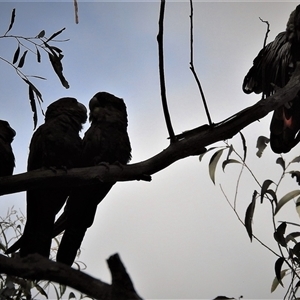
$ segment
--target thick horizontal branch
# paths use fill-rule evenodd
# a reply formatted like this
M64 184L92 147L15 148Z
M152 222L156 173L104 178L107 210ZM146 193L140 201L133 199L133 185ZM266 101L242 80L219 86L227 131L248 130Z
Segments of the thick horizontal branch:
M29 188L38 188L51 187L88 185L100 182L108 182L138 180L151 180L150 176L164 169L178 160L185 158L189 156L198 155L205 151L205 147L219 141L225 140L231 138L248 125L264 117L270 112L277 108L286 102L293 100L300 90L300 65L297 63L297 68L291 79L285 87L280 89L272 96L265 99L261 100L254 105L243 110L223 121L212 126L204 125L177 135L177 141L171 144L161 152L153 157L141 162L124 166L116 164L108 166L102 165L86 168L81 168L66 170L37 170L25 173L0 178L0 195L8 194L23 191Z
M118 254L112 255L107 261L113 279L111 285L103 282L78 270L69 267L63 264L52 261L37 254L33 254L23 258L18 257L10 258L0 254L0 273L32 280L46 280L55 282L66 285L94 298L106 300L121 299L141 299L136 293L130 278ZM114 298L114 295L119 295L119 298ZM121 282L114 279L115 278L119 278ZM127 285L123 284L124 281Z

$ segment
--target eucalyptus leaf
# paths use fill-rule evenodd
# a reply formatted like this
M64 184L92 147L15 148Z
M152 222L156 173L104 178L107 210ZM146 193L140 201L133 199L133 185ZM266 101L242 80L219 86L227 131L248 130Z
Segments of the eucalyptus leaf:
M275 277L272 283L271 289L271 293L275 291L279 284L279 282L277 278ZM288 270L289 269L285 269L280 272L280 276L281 280L283 279L286 274L286 273Z
M245 215L245 225L246 229L251 241L252 241L252 224L255 207L256 201L257 191L255 190L252 196L252 200L247 209Z
M279 200L275 210L275 212L274 214L275 216L282 207L284 205L289 201L296 197L296 196L300 195L300 190L294 190L290 192L285 195Z
M221 149L214 153L209 163L209 173L210 177L214 184L215 184L215 175L216 167L221 156L224 150L225 149Z

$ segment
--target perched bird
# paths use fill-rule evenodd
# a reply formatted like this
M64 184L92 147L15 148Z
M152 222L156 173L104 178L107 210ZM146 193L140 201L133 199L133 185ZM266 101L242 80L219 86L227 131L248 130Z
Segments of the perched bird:
M4 176L8 176L13 174L13 170L15 166L15 160L11 145L12 142L14 137L15 137L16 133L10 126L8 122L3 120L0 120L0 177Z
M105 92L99 92L90 100L89 105L90 113L89 118L91 125L84 135L83 141L82 162L85 167L98 165L102 163L109 164L117 163L120 164L127 164L131 158L131 147L127 131L127 114L125 104L123 100ZM54 236L65 229L57 254L57 261L64 263L71 266L76 256L78 250L84 237L86 230L92 225L98 204L101 202L114 184L115 183L105 183L100 181L96 184L91 186L74 189L69 196L64 212L55 224Z
M45 116L45 123L38 128L34 133L29 146L28 171L43 168L49 168L55 170L55 168L62 168L66 169L80 166L80 158L82 150L82 142L79 133L82 128L82 124L86 122L87 116L87 111L85 107L74 98L61 98L48 106ZM49 258L51 244L53 227L56 215L62 207L66 200L70 192L68 188L45 188L41 189L33 189L27 191L27 219L24 231L22 237L12 246L5 253L15 252L20 246L20 256L22 257L32 253L37 253Z
M248 94L253 93L263 93L264 96L268 97L276 92L276 87L284 87L289 80L296 66L296 62L300 60L300 4L291 14L287 23L286 31L278 34L275 39L264 47L253 61L253 65L245 77L243 84L243 91ZM278 108L274 111L270 127L270 142L272 150L276 153L287 153L299 142L300 138L298 134L300 127L300 95L298 94L293 100Z

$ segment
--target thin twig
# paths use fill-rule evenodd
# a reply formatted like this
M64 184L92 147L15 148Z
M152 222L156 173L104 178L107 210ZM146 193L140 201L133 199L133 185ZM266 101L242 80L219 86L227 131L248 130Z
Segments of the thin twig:
M260 18L258 19L262 20L260 21L267 24L267 29L265 35L263 46L263 50L265 48L267 41L268 35L270 31L270 25L268 21L265 21ZM262 75L262 86L264 87L266 86L265 81L265 61L263 62ZM265 97L265 93L263 91L262 95L262 99L266 98ZM264 88L263 89L264 91Z
M191 11L190 18L190 60L190 69L195 79L199 89L204 106L208 121L208 122L211 127L212 123L212 122L207 104L203 90L199 79L194 67L193 42L193 4L192 0L190 0L190 7Z
M78 24L79 23L78 10L78 4L77 0L74 0L74 4L75 16L75 23Z
M270 32L270 25L268 21L264 21L263 19L259 17L259 18L261 21L262 22L267 24L267 29L264 40L263 47L263 49L266 45L267 40L269 32Z
M159 69L160 81L161 95L163 110L165 118L166 124L170 139L171 143L176 141L176 138L173 129L169 112L167 103L166 90L165 80L164 69L164 64L163 43L164 18L165 4L165 0L161 0L160 12L159 19L159 31L157 37L158 46L159 58Z

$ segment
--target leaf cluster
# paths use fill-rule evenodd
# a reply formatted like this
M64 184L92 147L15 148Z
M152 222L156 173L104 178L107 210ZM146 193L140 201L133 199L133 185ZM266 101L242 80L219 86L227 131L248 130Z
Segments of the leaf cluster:
M36 79L47 80L43 77L34 75L30 76L22 72L22 68L24 67L29 52L36 57L37 64L42 62L42 57L41 52L45 52L48 57L50 63L54 71L58 77L61 83L65 88L69 88L69 84L63 74L63 69L62 60L64 56L61 49L51 44L51 43L60 41L54 39L58 36L65 30L65 28L53 33L47 39L45 30L41 30L35 37L27 37L15 35L7 35L13 28L16 16L15 9L12 10L10 23L8 29L3 36L0 36L0 38L12 38L16 40L17 46L11 61L0 56L1 60L7 63L14 68L18 75L28 86L29 90L28 94L32 111L33 112L34 128L37 126L37 104L41 105L43 101L42 94L30 78L38 78Z
M200 156L200 162L207 152L214 150L214 152L209 161L209 176L215 185L215 176L217 167L225 150L227 154L221 165L224 172L226 166L233 163L241 165L241 171L238 177L237 184L237 190L240 183L240 178L244 169L248 170L258 186L253 192L251 196L251 200L242 219L236 210L237 192L234 201L232 205L225 194L227 201L236 214L246 230L251 242L254 238L278 257L274 263L275 275L271 288L271 292L275 291L279 285L283 286L282 279L288 275L290 276L290 282L288 286L285 298L296 299L296 294L300 286L300 230L295 230L300 224L282 220L277 227L276 218L283 206L292 200L295 200L296 210L300 216L300 189L293 190L288 192L279 198L279 188L285 175L289 175L291 179L295 178L300 185L300 172L297 170L289 170L290 167L300 162L300 156L297 156L287 163L285 159L281 156L276 159L276 164L281 165L282 173L277 183L270 179L265 179L261 184L246 162L247 152L246 140L242 134L240 134L243 148L242 155L238 153L233 145L226 142L224 147L212 147L205 153ZM252 226L254 217L255 210L257 210L257 200L262 204L266 201L269 203L272 211L271 220L274 229L273 238L276 242L278 250L274 250L267 246L254 235ZM260 160L263 153L269 142L268 138L260 136L257 141L257 145L258 150L256 154ZM286 232L288 228L292 228L290 232ZM236 158L231 158L234 153ZM287 265L287 269L282 267Z
M56 299L81 299L92 299L82 294L81 293L76 296L72 291L66 296L67 288L65 285L47 281L41 281L24 279L19 277L0 274L0 300L9 299L19 300L28 299L35 299L41 295L48 299L49 293L56 295ZM25 219L22 213L20 213L13 208L9 208L5 217L0 217L0 251L4 253L12 241L20 237L22 232L22 228L25 223ZM55 244L51 250L51 255L55 256L61 238L55 238ZM76 261L76 265L79 270L86 267L83 263ZM18 255L17 253L12 255Z

